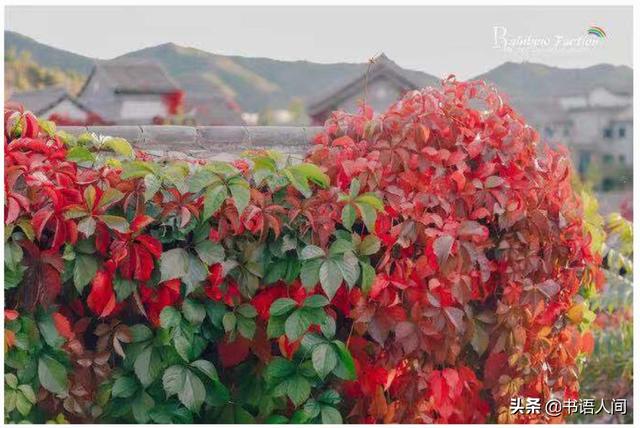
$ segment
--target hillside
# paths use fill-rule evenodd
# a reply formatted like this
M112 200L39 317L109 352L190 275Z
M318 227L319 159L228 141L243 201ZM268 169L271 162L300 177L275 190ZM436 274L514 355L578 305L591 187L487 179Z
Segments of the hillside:
M218 55L192 48L186 48L170 43L129 53L118 58L153 59L162 63L171 75L180 82L187 91L199 92L218 91L234 96L236 100L245 110L258 111L266 107L287 107L293 98L300 98L304 101L314 98L328 88L337 86L344 81L355 77L365 72L367 64L352 64L346 63L322 64L305 61L283 61L265 58L255 58ZM420 80L430 83L436 83L438 79L423 72L414 72Z
M507 62L475 78L495 83L514 99L525 98L532 99L583 93L592 89L597 86L605 86L611 90L624 92L631 91L633 86L633 70L626 66L615 66L608 64L602 64L580 69L566 69L535 63L521 63Z
M66 71L73 71L86 75L90 72L95 60L91 58L46 45L24 35L11 31L4 31L5 43L5 53L10 52L13 47L17 55L25 51L29 52L32 59L40 65L49 68L57 68Z
M131 52L115 59L148 59L160 62L188 93L201 94L222 93L235 99L244 111L257 112L267 107L276 108L286 108L293 99L311 100L350 79L365 72L367 65L348 63L322 64L305 61L283 61L271 59L221 55L169 43ZM632 92L633 73L630 67L603 64L581 69L565 69L534 63L519 63L507 62L477 77L495 83L512 98L517 106L521 100L548 100L553 97L583 92L600 85L619 91ZM89 73L94 59L48 46L14 32L5 31L5 52L13 48L18 52L29 51L33 60L44 67L76 71L85 75ZM408 71L415 74L416 80L429 84L437 84L438 78L419 71Z

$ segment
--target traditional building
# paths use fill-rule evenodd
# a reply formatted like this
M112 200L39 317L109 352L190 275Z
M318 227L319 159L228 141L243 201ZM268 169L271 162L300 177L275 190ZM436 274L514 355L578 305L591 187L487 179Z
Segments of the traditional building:
M240 108L234 101L222 95L210 95L206 94L198 95L191 93L187 93L185 100L184 111L186 118L196 124L202 126L222 126L245 125Z
M55 86L37 90L12 93L8 101L22 106L27 110L31 111L38 116L49 120L53 120L58 123L67 125L76 124L82 124L93 125L106 123L101 117L81 102L69 94L66 89L62 87Z
M329 90L322 96L307 104L307 112L311 118L313 125L322 125L332 111L339 110L350 112L356 112L366 93L366 103L377 113L382 112L401 97L405 92L431 85L439 85L438 79L423 73L403 69L388 58L384 53L375 59L366 72L354 79L337 85L333 90Z
M179 87L165 71L162 66L154 62L146 61L113 60L104 62L97 62L78 96L79 101L98 113L107 121L119 124L150 124L159 118L171 116L172 101L180 91Z
M587 175L591 172L602 176L596 185L604 189L624 185L628 180L630 185L630 173L633 162L633 126L632 93L616 91L603 87L597 87L585 93L574 94L540 102L530 101L516 104L531 125L538 129L544 142L565 145L569 150L576 168L582 175Z

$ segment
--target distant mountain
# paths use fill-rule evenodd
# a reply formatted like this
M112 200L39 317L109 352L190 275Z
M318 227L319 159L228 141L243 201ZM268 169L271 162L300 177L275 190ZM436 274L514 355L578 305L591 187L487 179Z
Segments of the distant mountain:
M95 60L91 58L73 53L37 42L36 40L12 31L4 31L5 43L5 56L13 47L18 55L24 51L30 52L31 58L41 66L49 68L58 68L64 71L73 71L88 75L91 70Z
M170 43L129 53L118 58L152 59L162 63L167 70L186 90L199 93L216 90L233 96L243 109L251 111L258 111L266 107L286 108L294 97L309 100L346 80L357 77L366 71L367 64L352 64L346 63L322 64L305 61L283 61L265 58L257 58L217 55L193 48L187 48ZM438 79L425 73L413 71L420 80L431 83L436 83Z
M220 55L169 43L131 52L115 59L147 59L159 61L187 92L200 95L221 93L234 98L244 111L255 112L267 108L285 108L295 97L308 101L365 72L368 64L339 63L333 64L322 64L305 61L283 61L270 59ZM603 64L581 69L566 69L533 63L518 63L508 62L477 77L494 83L507 93L517 105L522 101L545 100L562 95L582 93L597 86L605 86L614 91L631 92L632 88L633 73L630 67ZM91 69L94 59L48 46L14 32L5 31L5 52L14 47L17 51L29 50L34 60L43 66L77 71L87 75ZM406 70L415 75L415 79L434 86L440 79L426 73Z
M507 62L475 78L494 83L513 99L531 99L555 97L561 95L567 95L584 93L598 86L603 86L613 91L626 92L632 91L633 85L633 70L626 66L616 66L608 64L600 64L585 68L577 69L566 69L535 63L521 63Z

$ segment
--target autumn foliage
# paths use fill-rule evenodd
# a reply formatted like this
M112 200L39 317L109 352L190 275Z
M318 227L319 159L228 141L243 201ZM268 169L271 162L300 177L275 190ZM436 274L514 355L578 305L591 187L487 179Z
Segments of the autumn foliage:
M60 136L28 113L5 110L5 367L6 415L10 421L135 422L414 423L555 422L563 418L509 413L511 397L578 398L577 358L592 346L581 291L600 287L602 278L583 223L581 203L570 185L570 165L565 154L538 147L538 134L485 83L445 81L442 88L411 92L380 116L363 107L361 114L333 113L303 163L291 164L274 152L251 152L236 163L153 161L118 138Z

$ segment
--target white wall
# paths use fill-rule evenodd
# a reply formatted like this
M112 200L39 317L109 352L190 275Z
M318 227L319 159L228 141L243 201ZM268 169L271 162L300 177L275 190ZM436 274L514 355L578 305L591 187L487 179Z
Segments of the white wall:
M56 114L73 120L84 121L86 120L88 115L85 110L82 109L68 99L65 99L59 103L48 110L41 113L41 117L47 118L54 114Z

